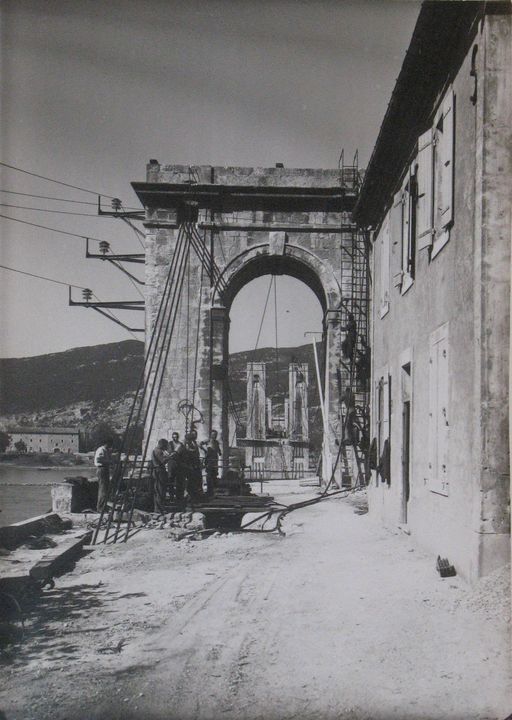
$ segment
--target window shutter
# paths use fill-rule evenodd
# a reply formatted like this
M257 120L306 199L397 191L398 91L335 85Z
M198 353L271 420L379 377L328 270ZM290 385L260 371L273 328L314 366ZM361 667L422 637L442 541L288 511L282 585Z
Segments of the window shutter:
M444 495L448 495L448 467L449 431L448 408L449 390L448 367L448 325L447 323L431 334L429 346L430 354L429 377L429 466L430 490Z
M448 394L449 390L448 371L448 342L446 336L437 344L438 396L438 445L437 449L438 457L438 466L437 471L440 488L442 492L448 493L448 476L447 472L448 462L448 440L449 432L448 409Z
M402 282L402 261L403 223L403 192L401 191L395 195L390 215L391 262L391 272L394 287L399 287Z
M390 437L390 384L389 382L390 378L388 373L386 372L382 379L383 385L383 415L382 419L383 427L382 439L384 441Z
M431 342L429 357L429 411L428 434L428 466L429 470L428 475L430 483L430 488L434 490L434 485L436 473L435 461L437 453L436 446L437 433L436 432L436 424L437 390L436 386L437 368L437 356L434 347Z
M409 260L410 248L411 218L411 204L414 200L412 189L412 182L413 170L409 170L405 179L402 196L402 227L401 250L401 260L402 278L409 272L410 266Z
M443 101L442 111L443 121L439 152L441 165L441 186L440 190L441 194L440 200L441 208L441 224L443 228L447 227L453 220L454 156L454 95L453 90L450 90Z
M389 219L386 219L381 231L380 266L380 317L382 318L389 311L390 284L390 232Z
M433 237L433 132L431 128L427 132L420 136L418 143L418 155L417 162L418 166L417 175L417 191L418 195L417 200L417 246L418 250L422 250L431 246Z

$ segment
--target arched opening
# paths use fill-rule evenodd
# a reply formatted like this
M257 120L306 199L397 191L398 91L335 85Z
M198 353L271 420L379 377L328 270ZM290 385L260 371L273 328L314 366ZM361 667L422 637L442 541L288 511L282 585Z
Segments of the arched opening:
M210 427L219 427L225 442L225 470L231 454L230 462L263 465L282 475L283 469L294 471L316 469L316 460L323 454L322 475L328 474L337 421L337 411L328 388L332 385L333 363L339 338L339 309L341 298L340 286L331 265L309 249L290 243L275 245L271 242L252 246L227 263L212 295L211 326L211 384ZM272 357L245 357L245 368L238 368L238 379L229 365L229 355L235 347L242 352L254 349L266 304L270 309L267 321L274 325L273 341L264 343ZM235 323L239 306L245 297L246 311L242 311L244 348L233 340L238 334L235 328L230 332L230 322ZM296 331L293 340L283 341L283 328ZM311 335L305 337L304 332L315 333L318 367L315 361ZM280 367L280 381L274 380L276 365ZM295 358L297 346L302 348L303 357ZM280 285L285 296L276 302ZM307 310L300 308L299 298L306 302ZM292 313L292 308L296 310L295 323L290 322ZM256 286L259 294L258 303L253 293ZM233 395L232 382L239 383ZM239 453L240 446L252 449ZM277 304L277 342L275 334ZM257 344L263 350L260 337ZM315 429L310 439L310 427Z
M303 281L289 274L281 275L266 273L242 285L233 298L229 310L228 401L230 446L246 468L246 473L298 477L316 470L322 448L323 434L318 377L322 375L323 356L322 345L324 311L317 294ZM312 341L313 334L318 342L317 349L318 371Z

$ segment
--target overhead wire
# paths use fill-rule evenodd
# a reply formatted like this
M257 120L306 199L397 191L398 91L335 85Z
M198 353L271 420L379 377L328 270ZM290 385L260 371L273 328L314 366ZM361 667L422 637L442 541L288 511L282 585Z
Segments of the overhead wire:
M86 205L93 206L97 207L97 202L89 201L83 201L71 199L59 198L51 196L46 196L18 191L14 191L0 188L0 192L38 199L44 199L54 201Z
M6 270L27 276L45 281L56 284L83 290L87 289L85 287L43 276L3 265L0 265L0 269ZM102 309L104 314L108 314L119 323L121 322L110 309ZM129 328L124 328L134 339L138 339ZM93 295L99 303L101 300L93 293Z
M0 188L0 193L12 194L27 197L67 203L86 205L97 207L98 203L97 202L72 199L50 196L36 194L18 191L16 191ZM122 206L123 211L133 211L142 210L139 208Z
M68 236L72 237L76 237L82 239L88 239L95 242L103 242L98 238L92 237L86 234L79 234L50 227L20 219L9 216L0 213L0 218L9 220L30 226L39 228L47 230Z
M46 281L48 282L84 290L87 288L75 284L62 281L32 273L15 268L9 267L4 265L0 265L0 268L6 270L24 275Z
M105 197L110 199L114 199L114 196L110 196L102 193L81 187L68 183L41 175L6 163L4 162L0 162L0 166L2 166L19 172L50 182L91 194L97 195L101 195Z
M99 308L96 310L102 310L101 314L108 315L112 319L118 324L122 326L134 339L139 340L139 338L128 328L122 322L113 312L110 308ZM98 302L103 302L94 292L92 295L96 300Z
M0 203L0 207L5 207L15 209L27 210L29 211L46 212L55 214L59 214L79 216L92 217L97 218L101 218L102 216L95 213L84 213L69 211L65 211L56 209L40 208L31 207L25 206L21 206L12 204L4 203Z

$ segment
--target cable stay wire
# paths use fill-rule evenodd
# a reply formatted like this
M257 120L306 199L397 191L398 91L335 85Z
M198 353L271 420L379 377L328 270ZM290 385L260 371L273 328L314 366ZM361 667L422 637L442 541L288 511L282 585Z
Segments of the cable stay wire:
M105 194L68 183L58 180L44 176L38 174L0 161L0 166L2 166L28 175L50 182L84 192L95 195L101 195L109 199L114 199L114 196L110 196Z
M193 384L192 391L192 406L195 406L195 398L197 386L198 363L199 347L200 324L201 318L204 273L205 267L201 264L200 284L199 293L199 300L197 318L197 327L195 343L194 362Z
M112 320L117 324L118 324L136 340L139 341L139 338L128 328L125 325L109 308L95 308L96 312L108 317ZM100 298L94 293L91 294L96 300L98 302L102 302Z
M132 285L143 300L145 300L145 297L138 286L138 282L135 278L124 266L121 261L116 260L107 258L110 263L122 271L128 278ZM116 254L112 250L111 246L109 244L109 252L114 255ZM143 285L142 281L140 281Z
M144 362L121 444L120 453L126 452L126 459L118 464L113 480L114 498L109 511L103 542L107 543L115 511L121 498L121 489L124 479L124 470L128 468L135 441L133 435L129 436L130 428L138 426L142 423L147 429L146 442L139 460L137 455L129 478L113 539L115 543L119 534L121 518L129 494L133 489L132 477L137 470L137 462L139 467L139 481L142 475L157 404L152 403L154 392L158 385L157 396L158 398L169 351L182 287L189 247L185 239L185 228L181 227L178 234L177 243L170 264L154 323L146 349ZM128 538L135 500L135 492L129 512L129 519L124 540ZM103 509L97 524L93 542L96 542L103 518L107 511ZM147 420L151 413L151 422L148 429Z
M257 350L261 334L264 321L272 287L274 281L274 277L272 274L271 277L266 297L262 315L261 319L254 348L252 352L254 353ZM254 410L254 403L255 402L251 401L251 406L246 409L247 420L246 425L248 426L252 418ZM231 443L232 445L236 437L236 427L232 439ZM228 377L228 388L229 386L229 375ZM230 387L229 389L230 393L231 391Z

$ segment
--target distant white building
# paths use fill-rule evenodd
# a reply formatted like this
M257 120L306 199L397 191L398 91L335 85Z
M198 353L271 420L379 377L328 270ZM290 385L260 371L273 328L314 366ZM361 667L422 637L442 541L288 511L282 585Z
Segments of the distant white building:
M15 451L15 444L21 440L25 443L28 452L55 453L53 452L71 453L75 453L79 451L79 430L75 428L23 427L15 427L6 429L11 439L7 450L11 452Z

